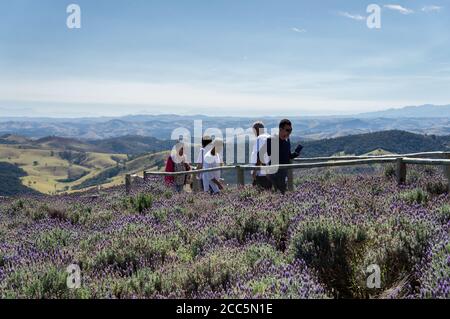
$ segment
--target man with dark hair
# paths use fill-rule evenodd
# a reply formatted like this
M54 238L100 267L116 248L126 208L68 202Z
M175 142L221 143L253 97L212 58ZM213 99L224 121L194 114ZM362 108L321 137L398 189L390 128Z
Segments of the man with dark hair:
M282 165L291 163L291 160L299 156L303 146L299 145L296 148L294 152L291 152L291 144L289 138L292 132L292 125L291 121L287 119L283 119L279 125L279 134L274 136L267 140L267 153L271 158L270 165L275 165L279 164ZM287 169L280 169L275 173L269 176L275 189L280 191L284 194L287 188ZM278 145L278 159L271 155L277 155L272 153L272 149L275 150Z

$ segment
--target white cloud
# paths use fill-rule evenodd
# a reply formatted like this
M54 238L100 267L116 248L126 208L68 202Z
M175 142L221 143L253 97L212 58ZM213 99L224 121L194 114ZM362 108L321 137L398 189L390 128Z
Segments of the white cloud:
M339 16L340 15L344 17L359 21L367 20L366 19L366 17L358 14L352 14L348 12L339 12Z
M406 15L413 14L414 12L413 10L402 6L397 4L387 4L389 5L384 5L385 8L391 10L396 11L402 14Z
M424 6L421 10L424 12L429 13L436 12L440 12L443 8L443 7L435 5L426 5L428 6Z
M294 27L290 29L292 30L291 31L299 33L306 33L306 29L302 29Z

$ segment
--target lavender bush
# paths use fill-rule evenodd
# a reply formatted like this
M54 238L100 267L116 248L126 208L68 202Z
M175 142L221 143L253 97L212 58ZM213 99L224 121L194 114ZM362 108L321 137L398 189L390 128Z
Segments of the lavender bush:
M160 179L133 183L133 194L127 196L121 187L106 190L99 194L91 192L56 197L38 196L4 199L0 203L0 297L5 298L449 298L450 276L450 205L449 196L443 190L446 181L436 168L416 168L409 174L407 186L397 186L394 175L381 169L375 173L343 174L336 170L313 170L296 174L296 190L283 196L247 187L240 189L230 188L220 195L212 197L208 194L177 193L167 188ZM66 267L76 263L81 269L82 283L79 289L68 289ZM380 265L381 289L367 288L366 267L372 264Z

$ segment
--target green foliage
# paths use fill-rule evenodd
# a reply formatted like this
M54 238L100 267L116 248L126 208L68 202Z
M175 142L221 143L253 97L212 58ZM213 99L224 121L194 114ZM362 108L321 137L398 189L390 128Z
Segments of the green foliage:
M384 171L384 176L388 178L392 178L396 176L396 169L394 165L386 165Z
M25 205L23 200L21 199L17 200L11 205L11 210L15 212L19 212L25 208Z
M3 162L0 162L0 196L22 195L29 194L35 194L36 192L29 188L23 185L20 178L27 175L25 171L21 168L15 165Z
M129 197L125 199L124 199L123 203L126 208L130 208L136 212L141 213L142 213L146 210L152 207L153 203L154 200L152 195L150 194L145 194L141 193L134 197Z
M173 235L163 236L157 236L149 234L144 236L134 235L128 235L128 231L135 235L134 229L128 229L112 241L105 244L93 257L85 256L83 261L90 267L100 269L109 265L124 269L129 265L136 265L142 260L155 264L164 261L170 251L175 251L179 245L179 238Z
M286 249L288 238L288 233L289 227L291 223L291 218L294 214L294 211L287 208L276 214L274 219L268 226L268 233L272 235L277 245L277 248L283 251Z
M303 157L331 156L340 152L345 152L345 154L354 154L358 155L365 154L374 150L381 148L387 151L398 154L402 154L440 150L445 148L443 140L437 139L427 136L396 130L386 131L339 137L334 139L325 139L317 141L310 141L304 142L304 150L301 152Z
M437 210L438 218L443 224L447 224L450 220L450 204L445 204L440 208Z
M427 192L433 195L440 195L444 194L448 191L447 186L447 184L440 181L432 182L434 181L429 181L428 183L427 181L426 188Z
M54 207L52 207L46 204L42 205L39 209L46 213L47 216L51 219L57 219L62 221L66 221L69 220L68 216L66 211L62 209Z
M367 239L365 230L356 228L355 226L347 225L332 220L322 219L317 220L302 222L298 227L291 244L291 255L295 258L303 259L308 264L317 269L321 278L329 287L334 293L336 297L341 297L348 298L353 296L351 289L355 271L353 263L354 258L362 248Z
M415 204L413 203L420 204L426 204L429 200L429 195L421 189L420 188L416 188L416 189L409 191L404 192L400 194L400 198L410 204Z
M88 179L87 179L78 185L72 187L73 190L78 190L89 187L103 184L108 183L111 179L112 178L117 176L122 172L123 168L121 167L115 166L117 167L112 167L104 170L95 176Z
M4 267L6 263L6 258L2 252L0 252L0 267Z
M174 193L173 192L173 191L168 190L166 191L165 191L163 195L165 197L163 198L170 199L172 198Z
M257 189L253 187L247 187L242 190L241 190L239 194L239 198L244 201L247 200L251 200L251 199L256 197L257 195Z
M67 246L70 242L71 236L70 232L60 228L56 228L51 230L42 232L36 239L36 247L41 250L46 251L51 251Z
M67 278L67 273L64 271L50 264L49 266L38 272L25 269L20 269L10 275L5 281L8 286L16 287L18 289L3 297L10 298L42 299L56 298L61 299L70 297L66 282Z

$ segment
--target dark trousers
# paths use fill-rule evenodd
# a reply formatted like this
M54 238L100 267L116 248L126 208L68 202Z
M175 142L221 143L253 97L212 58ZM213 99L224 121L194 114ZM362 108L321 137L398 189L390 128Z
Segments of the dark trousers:
M268 190L270 190L272 187L272 183L270 179L268 177L264 176L256 176L256 178L254 182L254 186L256 186L263 189Z
M287 184L286 180L287 176L287 171L283 170L281 170L275 174L271 175L271 181L276 191L280 191L283 194L285 194L287 189Z

